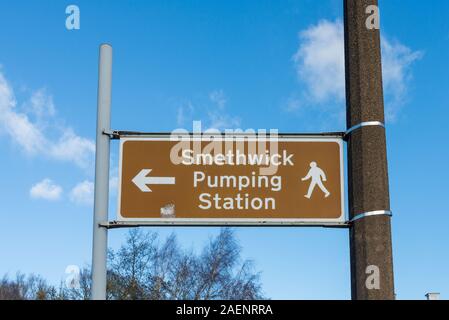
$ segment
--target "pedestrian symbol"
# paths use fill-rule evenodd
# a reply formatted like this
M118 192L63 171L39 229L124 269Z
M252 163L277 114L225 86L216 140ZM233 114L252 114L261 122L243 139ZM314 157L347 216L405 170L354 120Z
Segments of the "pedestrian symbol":
M310 199L314 190L316 185L322 190L325 195L326 199L330 194L330 192L324 187L323 182L327 181L326 176L324 172L321 168L318 167L316 162L312 161L310 164L310 169L306 176L300 180L305 181L311 179L311 181L310 185L308 189L308 193L303 197Z

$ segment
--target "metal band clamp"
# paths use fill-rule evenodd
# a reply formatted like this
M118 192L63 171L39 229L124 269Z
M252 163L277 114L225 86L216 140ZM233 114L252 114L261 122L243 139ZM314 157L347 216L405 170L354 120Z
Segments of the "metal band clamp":
M392 217L392 211L388 210L374 210L376 211L371 211L363 213L358 214L354 216L350 221L349 219L349 223L351 223L357 220L370 216L384 215Z
M379 121L365 121L367 122L362 122L358 124L353 126L347 130L344 134L344 138L346 139L352 132L361 128L361 127L368 126L379 126L383 128L385 128L385 124Z

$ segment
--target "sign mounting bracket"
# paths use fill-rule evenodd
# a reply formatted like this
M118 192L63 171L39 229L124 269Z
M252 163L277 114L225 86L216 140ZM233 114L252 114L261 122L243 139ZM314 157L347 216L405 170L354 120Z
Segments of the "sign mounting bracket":
M120 139L120 135L118 131L112 130L104 130L101 132L105 135L110 136L108 137L112 140Z
M115 140L119 139L123 137L134 137L138 136L147 137L156 137L183 136L203 136L201 135L209 136L236 137L241 136L245 137L252 136L256 137L264 134L242 132L228 133L224 132L220 133L191 132L187 133L165 132L147 132L135 131L113 130L103 130L103 134L104 134ZM348 132L331 132L309 133L277 133L277 137L281 138L284 137L332 137L343 138ZM265 135L269 135L268 131Z
M152 227L156 226L160 227L167 226L167 227L174 226L206 226L225 227L229 226L236 227L288 227L294 226L301 227L312 227L335 228L349 228L351 223L347 221L343 222L306 222L302 221L298 222L284 222L277 224L263 222L236 222L210 221L187 221L183 222L157 221L120 221L114 220L112 221L107 221L99 223L99 226L108 229L139 227Z

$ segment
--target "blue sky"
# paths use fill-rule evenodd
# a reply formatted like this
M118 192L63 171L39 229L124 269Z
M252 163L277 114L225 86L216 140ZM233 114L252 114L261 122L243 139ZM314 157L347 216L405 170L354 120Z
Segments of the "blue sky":
M23 1L1 1L0 8L0 161L1 172L0 197L0 273L36 272L56 283L63 279L66 266L91 263L92 193L97 81L98 46L105 41L114 47L112 121L114 130L170 131L178 127L191 128L193 120L202 120L205 126L277 129L282 132L344 131L344 84L341 0L250 1ZM418 1L380 0L391 201L396 292L399 299L422 299L427 291L442 292L442 298L449 298L449 205L448 201L449 157L447 124L449 92L449 1L433 0L430 6ZM348 299L350 295L348 230L293 228L240 228L236 230L243 249L243 256L254 260L261 273L265 294L274 299ZM217 232L217 228L152 228L163 236L174 231L185 247L199 247ZM110 219L115 219L118 143L112 142ZM81 29L68 31L65 27L65 9L71 3L80 7ZM123 240L125 230L112 230L109 236L109 244L116 249Z

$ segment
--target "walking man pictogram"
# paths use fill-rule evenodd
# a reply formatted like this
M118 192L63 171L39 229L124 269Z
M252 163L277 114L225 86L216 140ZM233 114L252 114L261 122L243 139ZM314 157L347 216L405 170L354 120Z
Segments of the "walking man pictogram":
M316 162L312 161L310 164L310 169L307 175L303 178L300 180L305 181L311 179L311 182L308 191L307 195L304 196L309 199L310 199L316 185L324 192L326 199L330 194L330 193L325 187L322 182L324 182L327 180L324 171L320 168L318 167Z

